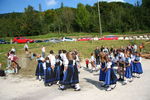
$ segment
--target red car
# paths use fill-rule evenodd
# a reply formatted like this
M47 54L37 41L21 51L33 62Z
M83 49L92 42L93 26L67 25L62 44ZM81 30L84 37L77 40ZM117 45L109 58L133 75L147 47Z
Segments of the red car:
M92 40L92 38L80 38L76 41L88 41Z
M34 41L35 40L24 38L26 37L16 37L13 39L13 43L33 43Z
M101 40L118 40L118 38L119 37L115 36L111 35L113 36L106 36L98 39Z

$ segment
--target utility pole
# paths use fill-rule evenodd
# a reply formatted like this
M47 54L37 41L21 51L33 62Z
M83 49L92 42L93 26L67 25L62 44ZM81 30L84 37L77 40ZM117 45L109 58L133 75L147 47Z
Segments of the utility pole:
M102 35L102 31L101 20L100 8L99 4L99 0L97 0L98 9L99 19L99 29L100 35Z

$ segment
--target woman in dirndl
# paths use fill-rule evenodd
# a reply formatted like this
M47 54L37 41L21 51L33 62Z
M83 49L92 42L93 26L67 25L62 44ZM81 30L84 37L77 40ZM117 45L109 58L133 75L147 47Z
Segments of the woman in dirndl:
M77 65L78 61L78 58L77 60L76 55L74 51L72 54L74 60L73 61L73 74L72 79L71 86L73 86L75 91L80 91L81 87L80 89L79 81L79 77L78 64Z
M106 85L104 84L106 73L105 74L106 66L106 55L102 52L100 53L101 65L99 77L99 81L102 81L102 85L100 86L104 87Z

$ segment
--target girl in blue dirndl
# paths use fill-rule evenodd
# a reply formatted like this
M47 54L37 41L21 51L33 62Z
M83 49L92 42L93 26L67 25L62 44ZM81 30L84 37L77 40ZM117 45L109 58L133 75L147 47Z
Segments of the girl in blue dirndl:
M51 68L51 64L48 57L46 57L46 59L44 63L44 64L46 67L45 74L45 78L44 82L45 86L50 86L54 83L55 79L55 75L53 69Z
M55 69L54 68L55 72L55 80L57 83L58 85L59 83L61 74L61 70L62 62L59 58L60 57L56 56L56 60Z
M44 76L44 72L43 63L44 58L40 56L37 57L38 65L37 66L35 75L37 76L37 79L41 81Z
M79 83L78 76L78 72L77 67L75 63L75 61L73 57L71 52L69 52L67 53L67 57L65 57L66 55L64 55L63 59L64 65L64 74L63 79L64 80L60 81L61 87L60 85L59 89L63 90L67 88L67 86L74 86L75 87L75 91L79 91L80 89L80 88L79 84L76 83Z
M101 67L100 71L99 80L100 81L104 82L105 81L106 71L105 73L106 66L106 62L101 62ZM104 83L101 85L104 86Z
M109 87L105 90L108 91L110 91L116 87L117 78L114 71L112 67L112 63L110 59L108 58L107 57L106 70L105 83L106 87L107 86Z
M136 76L138 78L140 78L140 74L144 73L143 72L141 61L141 58L139 53L136 53L135 60L134 59L134 64Z

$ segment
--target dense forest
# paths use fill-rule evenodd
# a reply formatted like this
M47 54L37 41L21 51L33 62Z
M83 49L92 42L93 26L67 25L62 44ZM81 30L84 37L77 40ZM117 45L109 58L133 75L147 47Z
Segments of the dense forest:
M77 8L65 7L64 8L63 2L58 9L51 9L44 11L42 11L42 7L39 3L39 11L35 10L30 4L27 8L25 8L23 13L16 13L0 14L0 37L12 36L25 35L33 35L46 34L51 32L56 33L63 33L84 32L99 32L99 24L98 7L98 3L96 3L92 6L88 5L84 5L80 3L77 6ZM115 2L108 3L106 2L99 2L100 8L101 19L102 29L103 32L109 32L113 33L117 32L120 33L127 32L142 31L146 31L150 30L150 0L142 0L142 4L141 5L138 1L135 5L127 4L129 3Z

